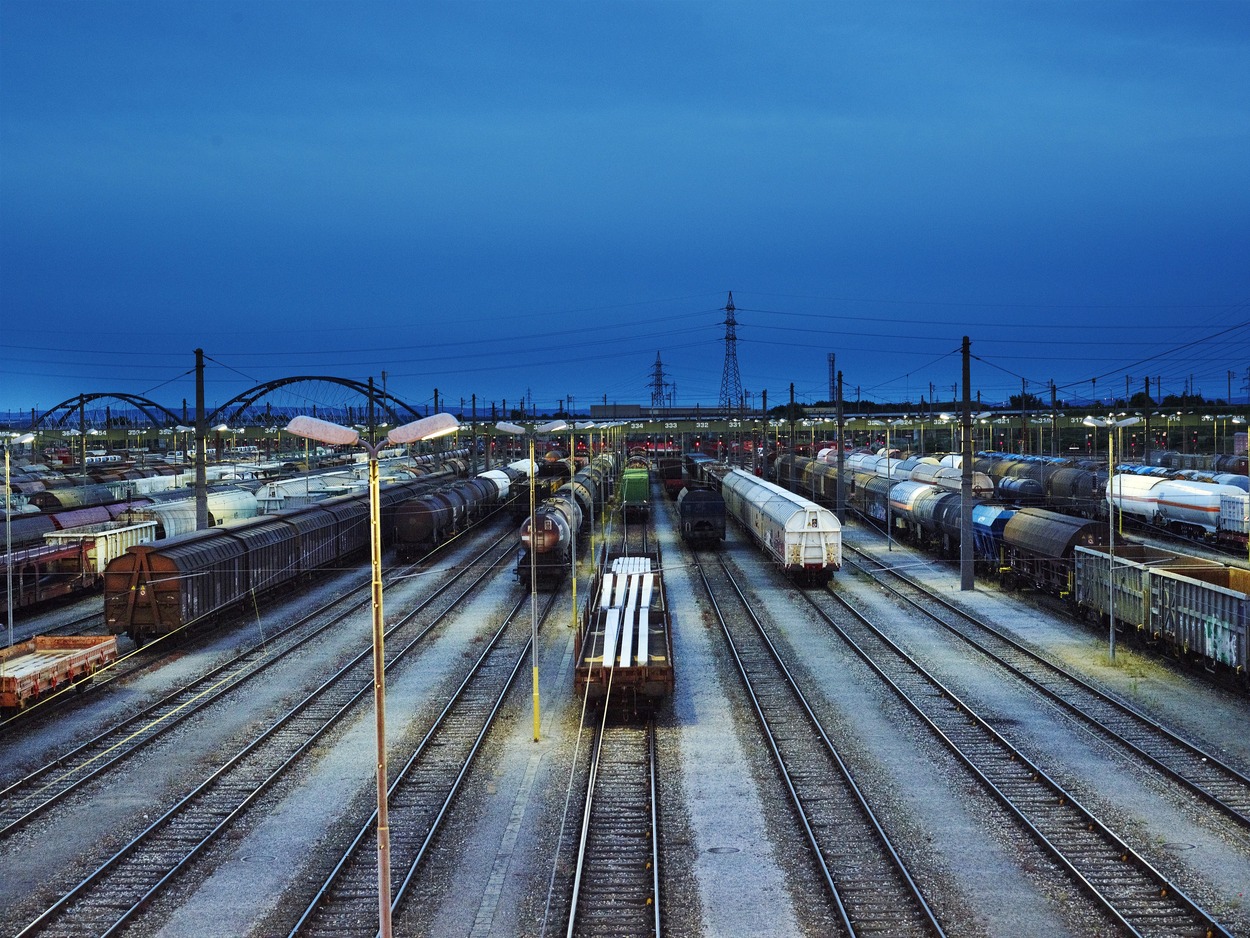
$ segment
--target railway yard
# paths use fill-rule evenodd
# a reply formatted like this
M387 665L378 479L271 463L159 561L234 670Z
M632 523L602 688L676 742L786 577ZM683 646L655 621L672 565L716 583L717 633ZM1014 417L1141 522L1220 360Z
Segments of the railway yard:
M550 564L533 605L524 566L516 512L498 509L432 547L386 553L385 620L390 852L396 935L596 935L1250 935L1250 700L1243 686L1127 644L1108 662L1106 628L1077 621L1046 595L983 578L961 592L959 568L852 517L840 526L825 508L809 515L822 573L803 586L737 524L689 543L667 478L613 502L607 462L566 486L568 508L587 514L592 536L580 535L576 594L582 631L574 629L573 588ZM374 721L368 561L356 557L306 586L233 608L200 632L122 646L118 662L86 685L0 723L0 928L18 935L374 935L377 928ZM73 622L73 632L105 631L98 593L19 619L19 640ZM609 555L647 561L608 576L590 561L605 546ZM535 613L540 710L534 718L529 669Z

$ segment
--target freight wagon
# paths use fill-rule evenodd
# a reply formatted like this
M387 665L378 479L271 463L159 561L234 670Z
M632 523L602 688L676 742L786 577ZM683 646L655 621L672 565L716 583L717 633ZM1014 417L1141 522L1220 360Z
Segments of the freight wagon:
M112 634L128 633L138 644L178 631L229 608L364 553L369 543L370 509L368 495L340 496L286 515L260 517L228 526L197 531L175 538L134 546L108 564L104 577L106 625ZM425 483L411 482L383 488L379 495L384 543L392 539L395 505L414 496Z
M60 690L90 680L97 671L117 660L117 641L112 636L85 635L81 636L38 636L0 650L0 710L6 713L19 711Z
M728 512L781 568L803 582L824 583L842 564L841 526L833 513L809 500L741 470L725 468L718 470L722 494Z
M574 689L590 703L633 713L654 710L674 689L672 625L665 592L661 554L658 549L642 554L627 554L619 550L607 550L579 625L577 640L579 655L574 675Z
M726 520L726 508L723 496L717 491L705 485L692 483L689 487L683 488L677 498L679 529L684 540L693 546L717 546L725 538Z
M1113 562L1106 548L1080 546L1075 549L1075 603L1080 614L1097 617L1105 627L1113 614L1117 628L1137 632L1141 638L1185 659L1195 660L1205 666L1246 678L1250 624L1250 571L1212 561L1140 545L1116 545Z
M520 526L520 536L523 549L515 569L518 580L525 585L545 589L554 589L569 570L576 537L583 525L598 517L611 493L616 458L609 454L601 454L537 507L533 519L526 517Z
M618 488L622 517L625 521L644 520L649 516L650 474L649 469L633 466L629 466L621 474Z

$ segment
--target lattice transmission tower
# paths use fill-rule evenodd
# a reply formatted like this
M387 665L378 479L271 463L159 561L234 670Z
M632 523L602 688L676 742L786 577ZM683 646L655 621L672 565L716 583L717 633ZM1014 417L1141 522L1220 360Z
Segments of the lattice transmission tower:
M725 355L719 401L719 408L727 413L736 407L740 407L743 396L739 369L736 352L736 329L735 308L730 290L727 303L724 309L726 315L725 324Z
M657 350L657 357L652 371L651 394L651 407L656 408L661 408L665 406L668 386L666 382L660 352Z

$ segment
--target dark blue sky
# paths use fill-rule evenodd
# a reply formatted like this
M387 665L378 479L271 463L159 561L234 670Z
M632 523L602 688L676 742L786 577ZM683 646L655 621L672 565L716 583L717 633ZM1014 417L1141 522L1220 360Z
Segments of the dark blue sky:
M911 401L958 380L960 337L973 338L973 385L990 401L1055 380L1069 400L1139 389L1147 374L1170 394L1192 387L1210 398L1245 397L1250 341L1250 3L667 3L69 2L0 0L0 410L50 406L85 391L142 394L173 404L192 395L193 348L207 351L209 404L221 403L258 382L303 373L378 380L407 401L517 399L646 402L657 351L679 405L716 404L722 379L725 294L735 293L741 386L780 404L791 381L806 402L828 397L827 353L836 352L850 398Z

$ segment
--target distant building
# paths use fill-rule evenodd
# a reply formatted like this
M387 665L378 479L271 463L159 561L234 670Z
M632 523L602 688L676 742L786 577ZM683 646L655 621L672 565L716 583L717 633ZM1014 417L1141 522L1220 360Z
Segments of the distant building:
M644 417L644 410L641 404L618 404L614 403L605 405L590 405L590 419L597 420L630 419Z

